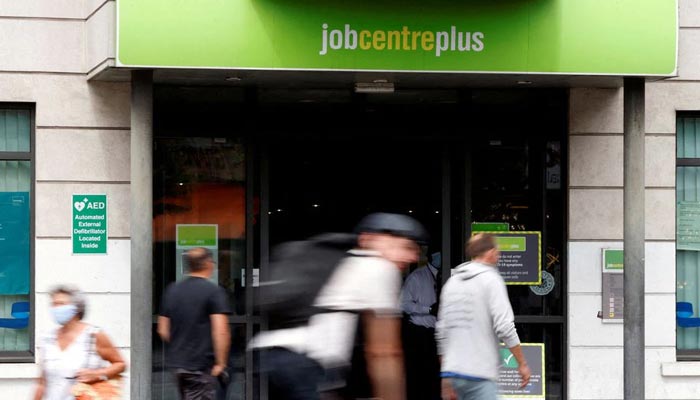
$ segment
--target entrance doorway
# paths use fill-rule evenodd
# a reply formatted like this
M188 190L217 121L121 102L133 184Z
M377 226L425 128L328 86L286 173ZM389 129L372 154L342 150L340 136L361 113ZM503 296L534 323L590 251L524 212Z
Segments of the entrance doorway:
M267 93L261 89L233 93L230 88L167 87L155 89L155 156L154 193L161 197L155 198L154 304L158 305L161 290L176 277L173 267L176 250L174 230L177 224L218 224L219 284L227 288L236 311L230 319L234 338L230 363L234 366L234 384L229 391L228 399L267 399L265 384L254 379L255 361L244 346L259 329L265 329L265 320L253 312L254 294L249 288L257 275L264 276L271 248L280 243L330 231L351 231L361 217L376 210L410 214L424 224L430 233L430 248L443 252L443 278L450 277L449 269L465 261L464 242L470 236L472 222L506 222L512 230L542 232L542 270L552 277L544 290L516 284L507 288L516 316L516 326L523 342L544 343L545 391L549 399L566 399L566 338L565 181L562 172L566 163L566 93L556 90L417 91L389 96L320 95L310 98L298 91ZM172 384L162 367L162 346L154 336L154 399L175 399Z
M373 212L393 212L411 215L425 225L429 233L431 244L439 246L441 239L441 144L425 139L397 138L374 138L359 142L350 137L338 138L316 137L292 143L281 143L270 146L270 225L269 238L272 246L285 241L302 239L323 232L350 232L362 217Z

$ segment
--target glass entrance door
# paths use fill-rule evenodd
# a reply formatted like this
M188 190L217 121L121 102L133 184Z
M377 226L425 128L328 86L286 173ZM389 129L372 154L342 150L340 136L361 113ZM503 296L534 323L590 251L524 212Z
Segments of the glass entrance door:
M264 277L271 248L284 241L302 239L321 232L350 231L362 216L375 211L399 212L414 216L428 228L431 238L423 253L443 252L443 279L449 277L451 268L465 261L464 243L471 233L471 222L506 222L512 230L542 232L542 267L552 279L540 289L533 285L509 286L509 294L516 316L517 327L523 342L544 343L547 399L565 398L566 276L564 252L566 225L566 182L561 180L565 162L566 103L562 91L466 91L450 97L417 95L408 97L354 98L351 103L275 103L267 97L234 96L230 90L188 88L178 98L170 88L164 97L156 90L154 165L154 317L165 285L178 279L179 257L188 245L187 238L200 227L216 225L214 244L219 263L216 280L229 293L235 312L230 319L233 337L230 361L234 380L226 399L267 399L265 382L254 379L255 360L244 346L257 331L265 328L264 318L253 313L253 287L258 276ZM176 399L176 386L163 367L162 342L153 336L153 399Z
M158 137L154 144L154 306L154 321L159 309L164 289L171 283L185 278L187 273L183 260L184 252L193 247L205 247L210 249L217 264L212 280L226 290L234 312L230 319L231 324L232 342L229 360L233 383L228 389L225 399L245 399L246 378L251 367L246 361L245 346L249 338L250 310L251 306L245 278L250 271L248 240L250 227L247 219L249 204L246 176L246 147L240 140L208 137ZM153 399L178 399L177 386L170 371L164 367L164 345L157 336L154 324L153 351Z

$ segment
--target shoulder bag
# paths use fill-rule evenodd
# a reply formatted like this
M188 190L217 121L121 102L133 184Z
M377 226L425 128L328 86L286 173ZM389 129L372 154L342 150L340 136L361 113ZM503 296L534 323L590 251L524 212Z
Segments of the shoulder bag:
M110 379L91 383L78 382L72 386L72 392L76 400L120 400L122 397L122 388L121 375ZM90 359L92 354L97 354L96 347L96 329L89 327L91 329L86 361L85 368L89 370Z

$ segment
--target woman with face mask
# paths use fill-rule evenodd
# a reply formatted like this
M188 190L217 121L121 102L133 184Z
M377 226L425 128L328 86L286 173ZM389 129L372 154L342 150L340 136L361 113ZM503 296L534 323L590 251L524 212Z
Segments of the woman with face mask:
M104 332L97 328L82 321L86 310L85 299L80 291L70 286L58 286L51 291L51 305L50 314L57 326L42 338L39 344L41 375L34 398L36 400L72 400L76 398L71 392L72 386L78 382L91 383L108 380L121 374L125 369L125 362Z

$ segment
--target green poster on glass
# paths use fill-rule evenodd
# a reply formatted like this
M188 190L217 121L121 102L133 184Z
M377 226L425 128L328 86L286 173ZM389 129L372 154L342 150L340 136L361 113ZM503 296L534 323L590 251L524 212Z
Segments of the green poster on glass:
M517 361L509 349L501 342L499 352L502 364L500 370L498 382L498 389L499 397L505 398L528 399L545 399L546 395L545 352L545 348L544 343L522 343L520 344L523 355L531 371L530 383L524 387L520 387L521 378L518 371L518 365Z
M487 231L483 232L473 232L473 234L482 233L488 233L494 236L500 253L500 257L497 265L499 272L507 285L538 285L542 284L542 253L541 232L537 231Z
M205 248L211 251L213 261L218 264L218 224L176 224L176 267L176 280L180 280L186 277L188 273L185 257L188 250L193 248L200 247ZM212 276L211 281L218 284L218 268L215 268Z
M74 194L72 197L72 236L73 254L107 254L107 240L108 236L107 223L107 198L106 194Z
M479 232L509 231L510 229L509 223L489 222L473 222L471 225L471 229L472 233Z

